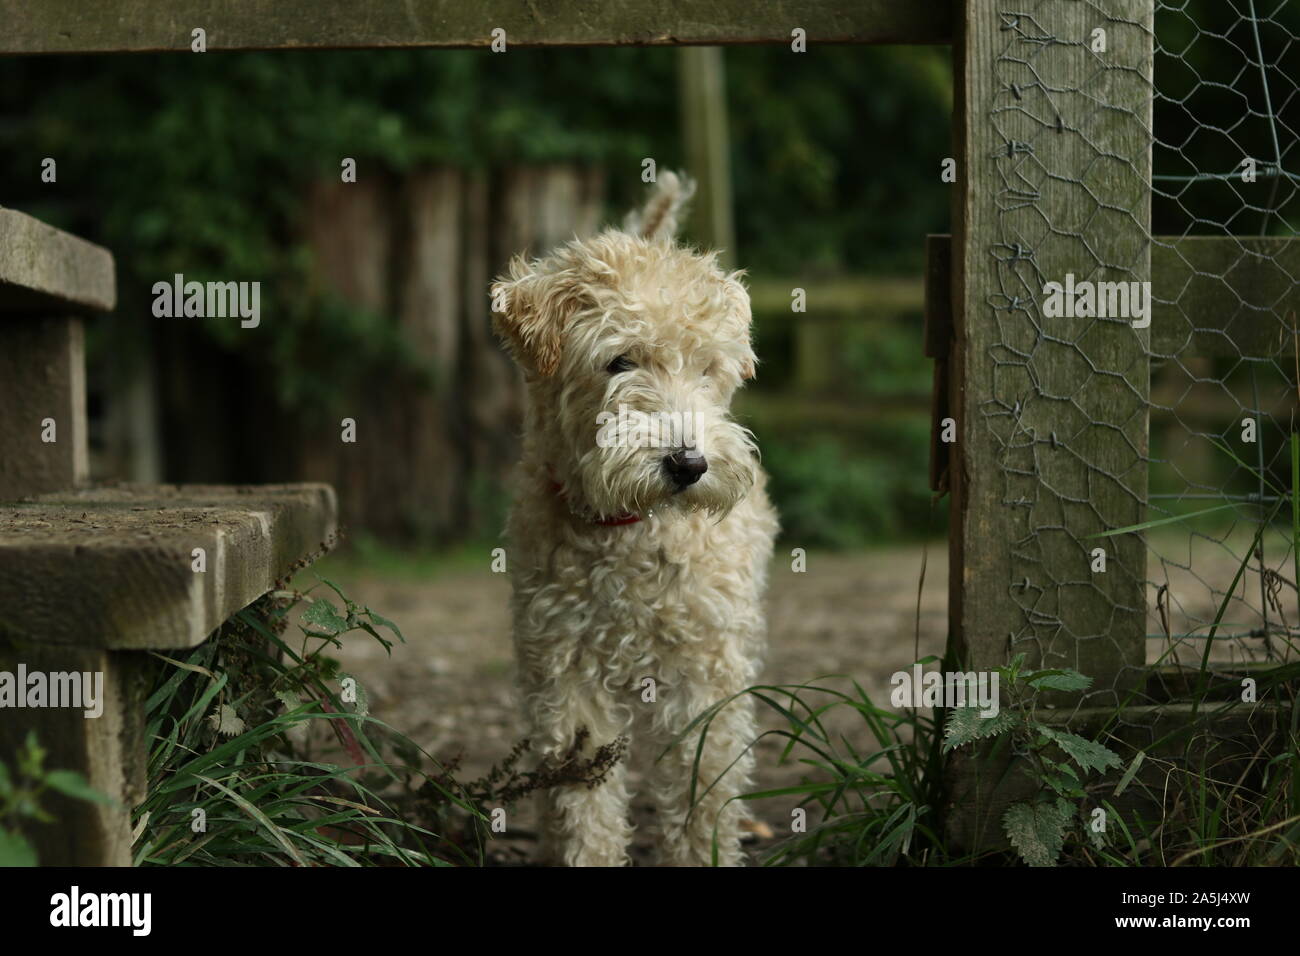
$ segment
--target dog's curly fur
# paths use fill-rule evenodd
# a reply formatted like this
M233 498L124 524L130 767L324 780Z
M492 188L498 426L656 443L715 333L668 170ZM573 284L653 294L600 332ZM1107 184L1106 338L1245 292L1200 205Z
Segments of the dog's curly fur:
M777 524L752 436L728 415L733 392L755 372L749 300L738 273L722 273L714 255L688 251L673 240L679 210L690 193L689 182L665 172L643 210L618 229L568 243L541 260L515 259L493 287L494 327L525 373L529 401L518 487L507 530L518 676L535 754L570 752L583 727L591 749L630 735L657 757L702 712L747 688L757 675L765 635L761 602ZM719 863L739 865L741 803L727 802L748 784L754 728L752 701L744 694L721 709L708 728L692 807L691 786L698 731L657 759L650 783L659 809L663 862L678 865L709 864L717 827ZM600 786L555 788L542 798L543 849L550 861L578 865L624 865L631 836L625 767L620 763ZM693 413L695 445L708 462L697 482L681 488L665 470L665 457L681 448L597 442L599 413L616 413L620 405L644 413ZM655 701L645 701L645 678L655 681Z

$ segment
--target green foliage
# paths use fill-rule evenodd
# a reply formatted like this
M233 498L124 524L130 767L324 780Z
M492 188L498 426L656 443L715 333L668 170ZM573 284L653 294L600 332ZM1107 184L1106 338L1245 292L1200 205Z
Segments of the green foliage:
M1048 742L1055 744L1086 773L1090 771L1104 772L1116 768L1120 765L1120 758L1105 746L1070 733L1061 731L1042 724L1038 724L1034 727L1041 732ZM1052 766L1063 766L1074 777L1073 771L1066 766L1053 763Z
M999 710L995 715L986 717L981 714L980 708L972 706L955 708L950 712L944 727L944 747L945 751L982 739L998 736L1014 728L1017 722L1017 716L1007 710Z
M319 579L342 603L296 591L273 592L237 614L213 637L179 661L159 654L145 713L150 743L148 796L135 811L137 865L224 865L433 866L485 864L490 809L510 806L535 791L561 785L597 786L626 753L626 738L584 752L587 729L581 727L571 749L522 770L518 765L531 746L523 739L481 778L463 783L456 779L457 761L440 763L405 736L371 715L365 687L326 653L351 635L364 634L389 650L403 637L395 623L348 598L336 585ZM285 638L293 621L301 640Z
M942 774L938 726L933 718L918 710L894 711L877 707L856 681L849 690L837 689L824 678L801 685L758 685L744 690L781 717L786 726L760 735L784 741L780 757L783 763L796 751L808 755L798 759L812 773L799 784L785 788L747 793L737 799L752 801L798 796L808 813L806 829L780 841L767 852L763 861L766 866L805 865L880 866L949 862L939 823ZM868 737L870 748L859 748L833 721L844 710L859 720ZM708 724L730 699L705 712L682 736Z
M1073 809L1066 799L1058 798L1054 802L1018 803L1008 808L1003 819L1004 827L1011 844L1029 866L1054 866L1063 845L1063 835L1073 816Z
M745 690L781 718L783 726L760 735L779 739L783 764L797 754L809 772L799 784L742 795L744 801L796 798L808 812L807 832L796 832L765 851L764 865L956 865L1021 861L1031 865L1282 865L1300 863L1300 815L1293 806L1295 780L1300 778L1300 751L1292 745L1279 754L1257 753L1245 775L1233 763L1227 775L1215 766L1213 713L1188 730L1183 758L1168 761L1137 750L1115 783L1122 760L1105 745L1038 720L1039 694L1048 689L1076 692L1087 688L1090 679L1070 669L1023 671L1023 654L998 672L1006 681L1008 701L994 717L982 718L977 708L951 708L943 721L923 709L886 710L875 706L856 682L849 693L830 685L828 677L799 685L757 686ZM983 739L995 751L1006 743L1037 789L1033 796L1010 806L1000 821L1016 856L1000 853L957 856L945 840L940 815L949 804L943 785L945 753ZM1153 821L1132 810L1121 814L1111 801L1130 789L1143 790L1142 800L1162 810ZM1270 693L1281 693L1298 668L1294 664L1266 682ZM859 718L866 746L854 743L862 736L838 716L846 711ZM1138 770L1155 760L1161 764L1150 782L1139 777ZM698 718L705 726L728 700ZM1153 741L1153 751L1169 741Z
M370 715L364 689L325 652L360 631L390 650L394 643L380 629L402 640L395 624L352 601L326 580L343 605L297 592L276 592L237 614L215 636L178 661L157 653L153 691L145 706L150 749L148 795L136 811L135 861L142 865L440 865L482 862L484 817L448 772L402 735ZM297 620L301 639L292 646L284 636L295 608L308 601Z
M1091 679L1070 669L1023 671L1025 655L1020 653L1007 666L996 669L1007 691L1008 704L987 717L975 705L950 709L944 732L944 753L981 739L1007 737L1012 741L1014 753L1023 757L1040 790L1033 799L1012 804L1003 817L1004 829L1013 847L1030 866L1055 866L1072 824L1081 815L1087 794L1082 782L1089 772L1103 772L1120 767L1120 757L1103 745L1047 724L1034 717L1038 695L1045 690L1082 691L1090 685Z
M1025 678L1026 683L1040 690L1055 690L1073 692L1086 690L1092 683L1092 678L1086 676L1072 670L1045 670L1036 672L1032 675Z
M15 765L12 770L0 761L0 867L21 867L38 865L36 851L22 831L24 825L57 823L56 819L41 805L43 796L51 791L79 800L92 802L111 803L110 799L90 786L79 773L67 770L50 770L45 768L47 752L39 743L34 732L29 733L15 755Z
M1159 48L1154 67L1156 86L1163 99L1155 101L1155 174L1183 177L1217 174L1195 183L1158 181L1152 208L1152 233L1159 235L1194 233L1295 235L1300 209L1300 193L1285 187L1273 192L1268 204L1277 203L1275 215L1262 214L1266 206L1246 201L1230 174L1237 172L1243 157L1256 157L1262 171L1280 159L1284 169L1295 172L1288 154L1294 144L1298 104L1294 97L1277 91L1294 89L1294 68L1287 65L1300 33L1300 8L1293 3L1252 3L1248 10L1216 0L1186 0L1178 4L1162 5L1154 20ZM1271 101L1266 101L1262 83L1271 87ZM1260 17L1257 30L1250 17Z
M392 322L337 303L313 286L299 231L303 199L312 181L337 178L342 157L355 158L364 179L441 163L478 170L553 162L597 163L609 168L614 211L628 207L640 191L640 160L653 155L662 167L681 165L675 51L666 48L518 50L503 58L484 51L404 50L16 58L0 60L0 113L24 118L0 133L0 171L8 185L5 202L105 245L117 255L122 313L146 322L151 283L179 272L199 281L216 278L260 281L277 317L255 336L239 335L228 322L203 322L204 332L222 349L244 351L275 380L285 407L313 407L410 355ZM945 51L828 48L798 59L775 47L728 52L737 224L744 264L759 270L884 269L919 264L920 243L898 243L898 231L913 226L914 235L943 228L947 198L943 190L917 190L901 212L895 198L914 183L917 157L937 163L947 147L950 94ZM884 129L899 142L865 169L861 159ZM46 155L59 162L58 184L40 184L37 171Z
M940 160L951 154L949 125L952 97L950 51L939 47L820 47L815 55L791 57L783 47L729 49L726 55L739 261L753 270L789 274L796 263L800 273L850 271L889 273L921 268L924 234L947 229L949 193L939 182Z
M926 479L929 449L928 421L920 419L871 429L880 439L854 442L847 436L835 437L806 430L802 437L756 424L763 451L763 463L771 478L770 492L779 505L783 537L807 547L846 549L887 540L916 539L943 532L944 515L933 513Z

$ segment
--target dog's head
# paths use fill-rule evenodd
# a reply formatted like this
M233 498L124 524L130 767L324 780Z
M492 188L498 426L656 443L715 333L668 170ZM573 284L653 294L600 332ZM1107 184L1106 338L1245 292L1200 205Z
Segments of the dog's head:
M749 432L730 419L732 393L755 371L749 299L737 273L722 273L713 254L699 254L680 247L672 239L678 211L690 192L690 185L665 172L644 210L630 217L623 230L608 230L589 240L575 240L540 260L515 259L492 287L494 328L525 373L533 408L531 450L544 458L574 511L597 516L643 514L659 506L726 513L754 483L757 451Z

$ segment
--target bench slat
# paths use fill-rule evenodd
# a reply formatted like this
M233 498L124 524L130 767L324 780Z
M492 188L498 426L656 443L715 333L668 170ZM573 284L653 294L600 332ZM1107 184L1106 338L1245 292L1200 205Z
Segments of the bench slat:
M54 311L63 314L82 310L111 311L117 302L113 256L108 250L50 226L16 210L0 208L0 321L26 313ZM7 18L0 12L0 23Z
M53 493L0 507L0 603L7 637L18 642L117 649L184 648L200 644L228 617L274 587L299 559L309 556L335 533L336 502L333 490L324 483L249 487L191 486L120 486ZM192 569L194 548L205 549L206 571Z

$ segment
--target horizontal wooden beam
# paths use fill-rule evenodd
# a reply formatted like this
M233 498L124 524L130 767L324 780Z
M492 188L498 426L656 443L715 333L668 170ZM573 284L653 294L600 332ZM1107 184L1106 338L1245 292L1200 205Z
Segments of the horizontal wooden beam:
M789 44L794 29L804 29L807 43L898 43L941 44L950 42L953 0L669 0L652 3L636 0L594 3L565 0L353 0L229 0L219 5L203 0L43 0L0 0L0 54L190 51L194 29L205 30L207 50L407 47L486 48L493 43L493 30L504 29L507 47L650 45Z
M921 311L925 302L925 285L919 278L909 277L838 277L828 280L812 278L754 279L748 287L753 312L767 319L785 318L801 322L824 318L835 319L865 315L891 316L900 312ZM806 311L798 314L792 311L795 289L804 289Z
M759 390L746 389L737 394L735 407L740 418L760 431L775 430L806 435L819 429L826 429L852 436L856 439L880 435L882 427L888 428L901 422L914 421L928 411L930 399L925 393L895 393L865 396L860 401L846 400L843 394L794 393L766 394ZM872 414L863 415L863 405L869 405Z
M0 321L8 313L27 313L35 311L55 311L62 314L82 310L110 311L115 305L116 293L113 257L108 250L45 224L16 210L0 209Z
M1153 301L1150 354L1154 358L1190 357L1273 358L1293 352L1293 333L1300 320L1300 240L1292 238L1246 237L1164 237L1153 238L1151 253L1151 276ZM950 263L950 236L927 236L927 267L932 283L943 281L934 277ZM1047 277L1058 282L1063 277Z

